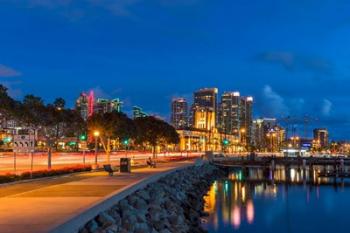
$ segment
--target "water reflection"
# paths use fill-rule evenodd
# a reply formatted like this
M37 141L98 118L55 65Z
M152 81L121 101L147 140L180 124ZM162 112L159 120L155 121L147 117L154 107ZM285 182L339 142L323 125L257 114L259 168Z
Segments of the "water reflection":
M328 225L321 228L319 222L324 219L325 224L331 218L336 220L337 228L338 232L344 232L348 232L348 227L344 227L344 231L339 227L347 221L337 217L337 211L333 210L334 206L339 206L339 208L346 206L350 207L350 188L350 181L342 179L317 178L318 171L328 168L321 168L317 167L310 169L301 169L297 167L279 167L274 170L268 169L238 169L234 170L228 175L228 179L215 181L205 198L205 211L210 215L206 220L204 227L210 232L267 232L271 233L276 232L315 232L309 229L319 229L318 232L328 232L324 229L332 230ZM335 198L339 190L341 191L339 195L347 194L346 198L342 199ZM312 221L304 221L311 216Z

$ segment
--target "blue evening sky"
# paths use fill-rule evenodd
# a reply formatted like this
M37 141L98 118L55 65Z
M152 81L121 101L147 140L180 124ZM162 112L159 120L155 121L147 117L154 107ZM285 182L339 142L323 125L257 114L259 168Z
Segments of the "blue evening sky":
M129 110L134 104L143 107L145 111L167 117L171 98L175 96L184 96L190 98L194 90L203 87L218 87L221 92L238 90L244 95L255 96L255 116L310 116L318 119L309 127L328 127L334 139L350 138L350 99L349 95L350 81L350 1L346 0L139 0L0 0L0 82L9 87L12 95L18 99L29 93L41 96L48 102L59 96L65 98L71 107L81 91L93 89L102 97L120 97L125 103L125 109Z

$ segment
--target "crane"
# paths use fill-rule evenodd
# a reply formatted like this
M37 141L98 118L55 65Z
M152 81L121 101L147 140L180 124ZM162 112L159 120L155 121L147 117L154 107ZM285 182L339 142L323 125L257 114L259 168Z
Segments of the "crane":
M318 121L318 119L314 117L307 115L305 115L300 117L296 116L289 116L281 118L278 119L278 121L283 123L285 125L286 129L286 136L288 139L290 130L292 133L291 135L295 137L297 125L303 125L304 135L305 139L307 137L307 133L308 127L310 124Z

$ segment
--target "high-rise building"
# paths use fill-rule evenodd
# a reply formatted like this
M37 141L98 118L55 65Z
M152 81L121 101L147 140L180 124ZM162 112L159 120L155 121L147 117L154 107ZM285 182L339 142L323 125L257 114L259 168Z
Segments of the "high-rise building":
M314 129L313 133L314 135L314 141L322 148L324 148L328 146L329 144L329 133L327 129L325 128L317 128L319 129Z
M171 109L171 122L173 126L177 129L182 129L187 127L188 125L188 104L185 98L176 98L172 100Z
M240 129L240 110L241 112L240 106L241 102L240 97L240 93L238 92L225 92L221 97L221 102L218 111L219 116L218 117L218 123L220 130L222 133L231 134L235 134L237 135Z
M134 119L138 118L147 117L148 115L147 113L143 112L143 109L141 107L135 106L133 108L133 117Z
M89 96L85 93L81 93L76 102L76 108L80 113L81 117L85 120L87 120L89 116Z
M251 143L257 150L262 151L263 151L280 148L282 144L285 140L285 131L282 127L277 124L277 120L274 118L261 118L253 120L252 129L252 136Z
M209 112L214 113L215 117L216 119L217 116L217 101L218 89L216 88L204 88L194 92L194 101L192 107L191 115L193 126L195 125L195 112ZM217 119L216 120L215 118L215 123L214 127L216 127Z
M97 113L118 112L121 112L122 108L122 104L123 104L118 98L111 100L99 98L99 100L98 98L94 107L94 112Z
M252 139L253 107L253 97L241 97L239 92L225 92L221 97L221 101L218 110L219 117L218 118L218 125L221 132L228 134L232 134L241 138L242 143L250 144Z
M217 109L217 99L218 89L216 88L204 88L199 90L194 93L194 104L193 102L194 107L205 108L210 109L208 110L216 111Z
M121 112L122 110L122 104L123 104L118 98L111 100L99 98L95 102L95 96L93 91L90 91L89 95L83 92L84 93L81 93L76 102L76 109L80 112L81 116L84 120L86 120L95 113L99 113L116 112Z
M240 112L240 130L241 136L245 142L249 144L251 143L252 135L253 112L253 97L242 97L241 99Z

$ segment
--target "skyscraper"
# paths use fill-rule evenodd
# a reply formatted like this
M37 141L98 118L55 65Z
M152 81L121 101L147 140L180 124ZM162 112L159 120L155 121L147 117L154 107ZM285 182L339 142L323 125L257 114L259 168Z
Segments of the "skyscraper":
M329 133L327 129L325 128L317 128L319 129L314 129L314 139L321 148L324 148L328 146L329 142Z
M94 112L97 113L117 112L121 112L122 110L122 104L123 104L118 98L111 100L106 99L98 98L94 107Z
M182 129L187 127L188 125L188 104L185 98L175 98L172 100L171 109L171 122L173 126L177 129Z
M147 117L148 115L148 114L144 112L142 108L137 106L134 106L133 109L133 117L134 119L138 118Z
M87 120L89 116L89 96L85 93L81 93L76 102L76 108L80 113L81 117L85 120Z
M277 124L277 119L273 118L261 118L254 120L252 126L252 132L251 143L257 150L262 151L269 149L271 149L271 142L275 143L279 146L284 140L285 134L285 130Z
M240 93L238 92L225 92L221 97L221 101L220 106L218 110L219 115L218 120L220 131L227 134L237 134L240 128L240 110L241 112L240 105Z
M191 119L194 127L197 127L199 123L198 117L201 116L203 117L206 116L210 117L209 118L205 120L207 121L206 126L208 122L208 121L212 122L212 117L214 120L214 125L210 124L209 124L211 128L215 128L216 127L217 119L216 120L217 114L217 101L218 89L216 88L204 88L194 92L194 102L193 102L191 114L192 114L192 119ZM206 114L203 113L206 112Z
M216 88L204 88L199 90L194 93L194 104L193 102L194 107L206 108L215 112L217 109L217 99L218 89Z
M84 93L81 93L76 102L76 108L80 113L83 119L86 120L95 113L99 113L116 112L121 112L122 110L122 104L123 104L118 98L111 100L99 98L95 102L95 96L93 91L90 91L89 95L83 92Z
M218 110L219 115L218 120L218 125L221 132L227 134L232 134L241 138L242 143L249 144L251 143L252 136L253 110L253 97L241 97L239 92L225 92L221 97L221 101Z
M252 136L253 110L253 97L249 96L250 97L242 97L241 99L240 112L240 129L241 137L242 135L244 141L249 144L251 143Z

